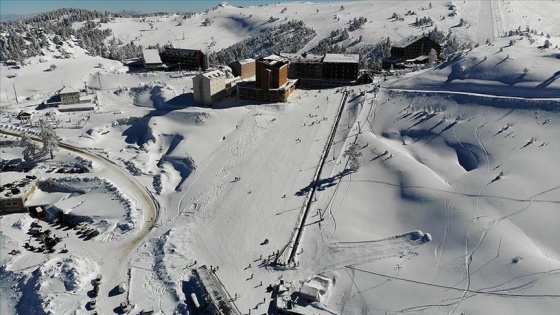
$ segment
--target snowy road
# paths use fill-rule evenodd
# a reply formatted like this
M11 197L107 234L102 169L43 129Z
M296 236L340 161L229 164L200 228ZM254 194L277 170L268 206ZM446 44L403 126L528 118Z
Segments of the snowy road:
M117 242L100 243L93 247L84 247L76 250L83 251L83 256L95 259L98 255L103 255L99 261L95 261L99 264L102 271L104 282L101 284L98 304L100 313L105 314L111 313L124 298L110 298L107 293L121 282L128 282L128 273L133 252L142 242L153 227L157 216L158 205L146 188L139 183L132 175L120 167L105 158L69 144L59 143L60 148L71 152L78 155L83 158L91 160L99 165L103 169L98 176L104 177L112 182L131 199L135 202L136 206L143 211L143 223L139 230L136 231L132 238L126 238ZM4 130L0 130L1 135L2 134L20 137L19 133ZM39 141L39 139L31 137L33 139Z
M493 16L493 7L492 1L479 0L478 5L477 28L478 30L477 35L477 39L479 43L484 43L488 40L492 40L499 35L495 30L495 20Z

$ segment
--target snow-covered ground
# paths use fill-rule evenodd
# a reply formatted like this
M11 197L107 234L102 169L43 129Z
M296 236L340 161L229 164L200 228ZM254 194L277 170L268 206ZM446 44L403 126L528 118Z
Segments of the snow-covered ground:
M102 234L86 242L76 232L41 223L63 239L55 254L45 254L24 250L28 230L34 220L24 213L0 216L1 314L89 314L91 280L100 272L103 276L97 309L100 314L119 312L119 303L130 299L135 314L148 307L165 313L194 311L189 294L197 290L190 269L202 265L218 267L216 274L242 313L266 313L271 299L265 288L281 279L297 287L317 273L334 280L323 301L308 306L312 313L359 314L370 313L479 314L554 314L560 304L559 183L560 83L557 79L560 27L549 12L559 9L555 1L476 1L456 2L459 15L450 19L446 2L421 2L294 3L242 8L224 6L182 21L176 16L154 18L154 29L137 19L124 19L108 24L124 42L139 37L137 44L173 43L187 49L181 35L185 30L189 45L201 45L215 38L217 50L261 31L271 15L303 20L324 37L354 17L366 16L370 22L360 32L366 44L387 36L397 38L423 31L409 25L416 17L404 15L408 9L430 16L445 31L464 17L471 27L454 27L452 32L477 41L525 25L551 35L552 48L539 49L546 38L537 36L534 45L522 38L509 48L510 37L496 38L438 67L346 89L349 94L305 224L303 236L295 257L298 267L278 268L263 263L263 259L288 247L344 94L340 89L296 91L285 104L263 104L226 98L213 109L193 106L191 73L127 73L119 62L88 56L79 48L73 48L74 59L54 59L56 71L42 71L51 64L35 60L20 70L1 68L1 87L15 85L21 102L15 103L12 92L2 89L2 131L38 130L35 125L22 124L14 117L22 108L53 122L64 144L53 160L42 159L29 173L61 183L64 189L38 189L28 204L54 204L90 219ZM81 89L85 83L97 89L98 108L92 113L60 113L55 110L37 110L36 105L64 84ZM354 141L361 148L360 169L350 173L344 152ZM21 158L21 148L2 147L2 161ZM59 174L56 169L83 166L88 172L77 174ZM114 294L115 287L125 281L130 289L124 295ZM406 17L402 23L387 18L394 12ZM215 20L209 27L199 25L207 16ZM373 87L379 82L383 88L376 94ZM64 245L70 253L59 253Z

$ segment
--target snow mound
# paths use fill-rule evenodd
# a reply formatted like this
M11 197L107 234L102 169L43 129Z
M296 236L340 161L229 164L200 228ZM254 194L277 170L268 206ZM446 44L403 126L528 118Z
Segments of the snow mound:
M174 111L165 115L165 119L166 118L174 122L175 122L187 125L203 125L216 114L210 112L194 111Z
M63 285L65 291L72 292L80 291L86 289L91 279L95 276L98 271L97 265L89 259L85 258L80 258L74 256L60 257L48 261L38 269L42 279L42 283L47 283L51 286Z
M162 108L169 100L177 96L177 93L172 87L165 83L157 81L156 81L145 84L135 87L130 88L128 92L132 95L134 105L142 107L152 107L158 109Z
M32 270L14 272L12 276L17 279L16 285L14 289L18 298L16 308L20 314L55 314L63 312L65 310L56 310L72 299L76 304L86 296L90 281L99 271L99 267L96 263L89 259L70 255L67 257L57 257L49 260Z

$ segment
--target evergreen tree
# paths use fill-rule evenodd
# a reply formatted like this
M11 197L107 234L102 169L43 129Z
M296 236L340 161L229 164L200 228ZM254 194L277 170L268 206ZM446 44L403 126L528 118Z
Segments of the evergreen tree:
M54 157L53 151L58 151L58 137L56 133L52 127L50 123L42 119L39 120L40 136L43 145L42 151L44 155L45 154L49 153L52 160Z
M348 157L349 167L350 171L356 172L360 167L359 157L362 156L359 145L356 143L352 143L345 151L343 155L344 157Z
M39 148L29 136L25 131L21 133L21 138L19 144L19 145L25 149L22 151L23 159L27 162L32 161L36 158Z

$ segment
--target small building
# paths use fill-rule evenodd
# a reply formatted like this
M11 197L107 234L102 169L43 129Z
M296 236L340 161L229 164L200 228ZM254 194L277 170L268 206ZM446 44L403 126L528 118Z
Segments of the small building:
M145 68L146 69L157 69L161 68L163 64L161 59L159 53L158 49L144 49L142 52L142 61Z
M301 297L311 302L319 302L320 300L320 289L316 287L312 286L307 283L306 283L304 284L303 284L299 292Z
M255 60L253 59L242 59L244 60L239 60L229 63L228 65L232 70L234 75L240 77L242 78L240 79L247 79L255 76Z
M244 99L275 102L287 102L289 97L295 90L295 85L297 80L288 79L289 60L279 55L273 55L256 60L255 81L241 83L237 85L237 94L239 99Z
M30 122L32 118L32 114L31 112L23 111L23 110L19 112L17 116L18 119L23 122L26 123Z
M21 177L20 173L4 172L0 178L0 213L26 212L25 203L36 189L36 176L29 176Z
M323 60L323 79L344 80L353 81L357 80L358 76L359 66L359 54L326 54Z
M59 91L59 95L60 99L62 105L76 104L80 103L80 92L76 89L69 87L64 87Z
M166 63L177 65L180 69L204 70L208 70L208 57L200 50L173 48L166 47L160 54L161 60Z
M425 36L409 36L391 47L391 57L394 57L406 60L409 59L414 59L418 57L423 55L428 56L432 48L436 51L438 55L441 53L441 46L432 40Z
M196 104L207 106L211 106L213 103L218 101L222 99L224 95L224 91L226 87L226 77L225 73L220 70L213 70L200 74L196 75L193 79L193 88L194 100Z

